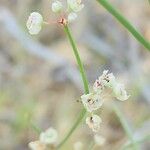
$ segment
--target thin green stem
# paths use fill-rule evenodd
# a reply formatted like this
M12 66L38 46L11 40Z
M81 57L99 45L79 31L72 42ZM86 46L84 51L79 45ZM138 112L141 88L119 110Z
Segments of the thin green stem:
M119 109L116 105L113 105L113 109L120 121L122 125L125 132L129 139L132 144L133 149L136 150L138 149L138 147L137 143L134 142L136 141L134 141L132 132L125 118Z
M126 18L121 14L120 13L120 12L115 9L107 0L97 0L99 3L100 4L109 12L125 27L141 44L150 51L150 45L149 41L148 41L138 32Z
M86 111L87 110L83 109L80 114L78 118L75 123L69 131L67 135L65 137L57 147L57 149L58 149L65 144L65 143L69 138L77 127L84 117L86 113Z
M88 94L89 92L88 82L86 77L83 65L81 61L80 56L78 52L78 50L76 46L75 42L67 25L64 25L64 30L68 38L73 50L76 60L78 64L78 65L81 75L84 86L85 94ZM57 149L58 149L65 144L66 140L67 141L74 131L78 126L85 116L86 114L86 109L83 108L83 109L79 115L78 119L76 121L72 127L69 131L67 135L65 137L60 143L57 147Z
M79 69L80 71L84 86L85 93L88 94L89 92L89 90L87 78L85 74L84 68L79 55L78 50L76 46L75 42L69 29L67 25L65 25L64 28L65 33L67 34L68 38L73 50L74 54L76 58L76 60L78 64Z

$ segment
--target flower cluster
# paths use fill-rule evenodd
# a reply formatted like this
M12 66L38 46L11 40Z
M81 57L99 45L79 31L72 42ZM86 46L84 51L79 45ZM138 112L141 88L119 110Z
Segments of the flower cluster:
M108 73L108 70L104 70L102 75L96 80L93 86L93 89L91 93L82 95L81 98L81 100L84 106L89 113L91 113L93 114L89 117L87 117L86 122L86 123L93 131L94 132L98 132L100 127L100 123L102 122L100 117L92 113L100 108L103 104L104 100L102 97L103 92L107 89L110 89L113 96L117 98L119 100L123 101L128 99L129 97L129 96L125 90L124 85L118 83L113 73Z
M59 14L60 17L58 21L57 22L61 24L66 25L68 23L70 23L74 21L77 17L77 13L83 9L84 8L84 4L82 4L81 0L67 0L67 8L65 8L63 7L63 3L61 1L55 0L52 4L51 8L53 12ZM32 12L29 17L27 21L27 24L26 25L28 29L30 34L34 35L39 33L42 27L42 26L44 23L49 24L49 23L44 21L42 15L37 12Z
M29 148L32 150L47 150L51 147L54 147L57 141L58 135L57 131L53 128L50 128L48 129L44 132L41 133L39 137L39 140L32 142L29 143Z

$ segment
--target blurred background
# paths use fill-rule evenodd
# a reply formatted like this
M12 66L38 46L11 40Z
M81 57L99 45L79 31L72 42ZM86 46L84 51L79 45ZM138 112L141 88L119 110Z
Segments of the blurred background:
M82 105L76 101L83 93L83 86L73 54L72 50L61 26L52 25L44 27L39 35L35 36L30 36L26 28L26 21L31 11L38 11L44 16L45 20L56 20L51 10L50 0L0 0L0 150L24 150L28 149L28 143L38 139L38 135L35 129L35 126L44 131L46 129L51 126L58 130L59 136L59 142L66 134L78 116L78 112L82 109ZM103 121L100 132L106 139L106 143L96 149L109 150L120 150L123 145L128 141L128 139L115 113L113 112L111 103L115 101L118 105L132 130L134 134L135 139L144 138L150 133L150 53L146 50L127 32L125 28L121 25L102 7L95 0L84 0L85 6L84 10L80 13L78 19L71 26L75 38L78 44L79 51L86 70L91 87L97 77L102 74L104 69L109 69L118 79L118 80L126 85L128 93L131 95L129 101L121 102L115 100L107 101L103 107L98 113L101 117ZM144 37L150 41L150 5L148 0L110 0L111 3L126 16L131 23L141 32ZM84 121L73 134L70 139L62 149L67 150L72 150L74 142L81 141L84 146L84 150L88 147L89 143L93 138L93 134ZM141 150L150 150L150 144L147 139L138 145Z

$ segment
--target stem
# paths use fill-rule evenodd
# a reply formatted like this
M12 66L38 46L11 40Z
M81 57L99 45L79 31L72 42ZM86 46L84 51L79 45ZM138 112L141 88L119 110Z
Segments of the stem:
M64 28L65 33L67 34L68 38L73 50L74 54L76 58L76 60L78 64L79 69L82 77L82 79L84 86L85 94L88 94L89 92L89 90L87 78L85 74L84 68L79 55L78 50L76 46L75 42L67 25L65 25Z
M150 51L150 45L149 41L148 41L138 32L126 18L121 14L120 13L120 12L115 9L107 0L96 0L108 11L122 24L135 38L146 48Z
M137 142L136 144L133 138L132 133L132 132L125 118L119 109L116 105L113 105L113 109L116 114L118 117L123 127L126 134L131 142L133 149L136 150L138 149Z
M57 149L58 149L65 144L65 143L69 138L77 127L84 117L86 113L86 111L84 108L80 113L79 117L78 118L75 123L69 131L67 135L65 137L57 147Z
M78 50L75 43L70 31L67 25L64 25L64 30L65 32L68 37L70 43L72 47L76 60L78 64L79 69L81 74L82 80L83 81L85 94L88 94L89 92L88 82L86 77L83 65L81 61L80 56L78 52ZM65 137L60 143L57 147L57 149L58 149L65 144L66 140L67 141L74 131L78 126L86 114L86 110L84 107L83 109L80 113L78 118L68 133Z

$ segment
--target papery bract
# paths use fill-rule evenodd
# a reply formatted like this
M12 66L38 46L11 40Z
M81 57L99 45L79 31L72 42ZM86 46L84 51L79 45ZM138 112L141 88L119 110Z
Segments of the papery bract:
M77 12L81 11L84 7L84 4L82 4L81 0L67 0L68 7L69 11Z
M62 11L63 6L61 2L56 0L56 2L55 0L52 4L52 11L56 13L58 13Z
M103 101L100 96L99 94L95 93L88 93L90 94L85 94L81 96L81 100L84 106L87 110L87 111L91 112L96 110L100 108L102 106L103 102Z
M93 132L98 132L99 131L101 122L102 122L101 118L97 115L92 115L91 117L87 117L86 120L86 124L90 127L88 128L92 129Z
M43 18L42 15L37 12L32 12L34 13L31 13L27 21L26 25L28 29L30 34L34 35L39 33L42 27L43 22Z

